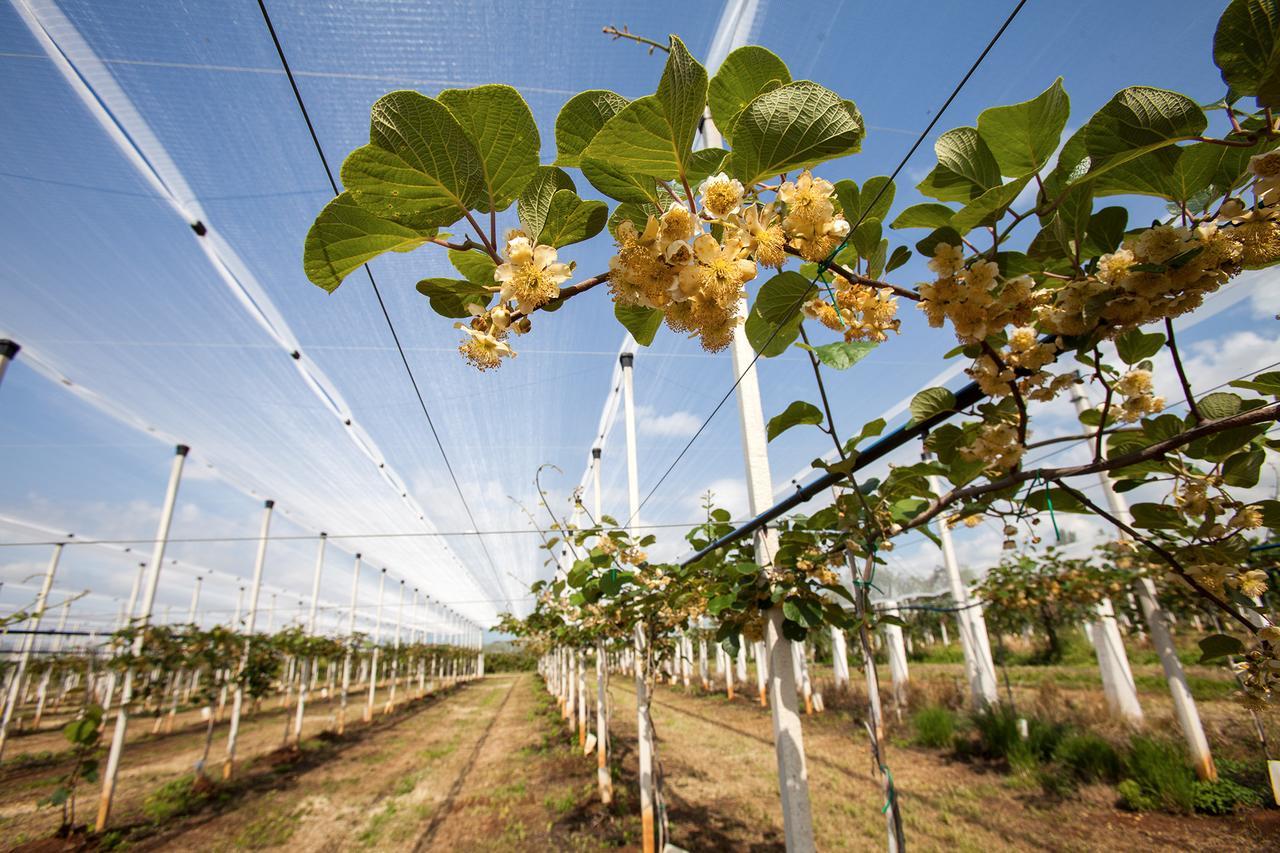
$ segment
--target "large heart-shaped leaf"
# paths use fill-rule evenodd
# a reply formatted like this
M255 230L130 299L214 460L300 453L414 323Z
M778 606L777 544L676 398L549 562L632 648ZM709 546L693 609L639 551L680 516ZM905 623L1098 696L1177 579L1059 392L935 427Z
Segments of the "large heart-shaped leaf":
M968 181L980 194L1001 184L1001 171L994 155L975 127L959 127L942 134L934 144L939 166Z
M639 345L650 346L662 324L663 316L661 310L638 306L615 304L614 312L616 318L631 334Z
M865 132L861 116L855 107L830 90L810 81L797 81L760 95L743 109L733 128L734 147L726 167L745 184L752 185L768 177L808 167L859 151Z
M573 181L565 171L555 166L540 166L522 192L517 204L517 211L522 226L526 233L535 238L541 232L546 221L553 197L559 190L577 191Z
M775 276L760 287L745 324L745 332L754 349L765 357L773 357L785 351L798 335L802 316L799 307L817 291L809 279L793 271L786 271Z
M692 141L705 108L708 85L706 71L692 56L679 38L672 36L666 65L656 93L631 102L606 122L581 154L581 161L595 160L619 173L645 175L660 179L673 180L685 178L692 153Z
M816 425L822 424L824 419L822 411L812 404L805 401L794 401L781 413L770 419L766 428L767 440L771 441L784 432L794 426L805 424Z
M463 275L465 279L475 284L490 286L495 285L494 273L496 268L494 260L487 254L475 250L461 251L449 249L448 254L450 261L456 270Z
M952 216L950 224L962 236L974 228L997 221L1018 196L1030 180L1031 176L1027 175L1008 183L988 190Z
M748 45L732 51L724 60L709 83L708 100L713 120L727 142L732 143L734 123L743 109L759 95L791 82L791 75L785 63L768 49L754 45Z
M485 285L469 281L444 278L428 278L417 283L416 290L429 298L432 309L442 316L450 318L465 318L471 316L467 306L474 304L484 308L488 306L493 294L487 290Z
M387 251L408 252L435 237L435 229L417 230L377 216L352 200L350 193L344 192L326 205L313 224L306 237L303 259L304 269L309 280L329 292L334 291L348 274L371 259Z
M1280 4L1275 0L1232 0L1220 17L1214 38L1214 60L1221 72L1223 80L1235 94L1243 96L1258 96L1259 106L1280 106L1274 98L1276 84L1280 75L1280 53L1277 49L1277 34L1280 30Z
M448 108L470 136L479 152L487 193L477 201L476 210L485 213L504 210L512 204L539 167L540 139L536 123L528 106L517 90L509 86L493 84L464 89L454 89L441 91L437 99Z
M557 151L556 166L579 167L581 154L606 122L619 112L628 102L627 98L607 90L588 90L572 97L563 107L557 117L555 128Z
M412 91L395 91L379 99L372 107L370 144L354 150L342 165L341 178L353 201L380 216L420 230L453 224L487 196L483 168L474 141L448 108L436 100Z
M1070 102L1059 77L1051 86L1035 98L1018 104L989 108L978 115L977 130L998 163L1003 175L1018 178L1032 174L1044 166L1057 148L1070 111Z
M546 215L545 224L539 233L534 235L535 242L550 245L557 248L588 239L603 230L609 215L608 206L603 202L595 200L585 201L571 190L561 189L554 194Z

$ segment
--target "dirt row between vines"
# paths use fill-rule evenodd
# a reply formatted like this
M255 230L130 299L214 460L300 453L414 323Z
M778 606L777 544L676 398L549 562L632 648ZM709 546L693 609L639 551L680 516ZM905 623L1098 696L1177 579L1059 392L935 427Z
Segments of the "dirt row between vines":
M343 738L315 736L300 750L276 750L284 720L278 712L262 714L245 727L245 745L257 756L244 764L238 782L157 826L140 818L144 794L188 771L200 735L182 733L137 744L118 814L131 850L216 851L255 849L302 851L388 850L511 851L637 849L634 693L629 679L616 675L610 686L616 803L606 808L597 801L593 758L582 757L539 679L525 674L492 676L409 706L368 726L358 725ZM1257 823L1275 812L1230 818L1135 815L1114 808L1115 791L1099 785L1067 800L1048 800L1039 790L990 768L950 760L940 753L893 744L887 752L905 817L908 841L917 849L975 850L1269 850L1264 833L1277 831ZM769 714L744 696L730 702L720 694L692 695L677 687L661 686L653 707L673 843L688 850L783 850ZM879 849L884 844L881 791L871 775L865 739L847 713L836 711L804 719L817 844L823 851ZM15 791L16 775L0 776L0 808L35 802L38 793ZM21 827L33 833L32 814L5 820L5 841L14 844ZM57 821L48 809L39 812L46 833Z
M901 804L908 843L916 849L990 852L1011 850L1096 851L1177 849L1193 851L1274 850L1279 828L1270 811L1239 817L1215 818L1129 813L1115 808L1115 790L1101 785L1082 789L1077 798L1047 799L1039 789L990 768L951 760L936 751L891 744L886 753ZM688 850L782 851L783 834L769 711L741 695L731 702L721 694L691 695L679 687L659 686L652 708L671 829L671 843ZM824 851L883 849L885 834L880 783L872 777L865 733L846 715L831 712L804 718L804 734L817 847ZM636 733L635 694L629 679L616 675L611 683L614 737L632 743ZM633 775L633 757L625 756L626 775Z

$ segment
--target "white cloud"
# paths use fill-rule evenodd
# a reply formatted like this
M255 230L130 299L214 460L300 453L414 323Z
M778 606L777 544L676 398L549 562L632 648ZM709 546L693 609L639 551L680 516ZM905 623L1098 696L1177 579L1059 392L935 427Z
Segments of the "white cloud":
M691 412L679 410L665 414L659 414L650 406L638 406L637 411L637 429L640 434L667 437L687 437L695 434L701 424L701 419Z

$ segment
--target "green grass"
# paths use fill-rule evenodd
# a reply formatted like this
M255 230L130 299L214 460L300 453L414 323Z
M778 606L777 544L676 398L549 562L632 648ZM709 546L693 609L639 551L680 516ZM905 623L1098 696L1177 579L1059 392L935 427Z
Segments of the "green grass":
M957 715L949 709L939 706L929 706L917 711L911 718L913 733L912 742L918 745L935 748L941 748L951 744L957 725Z
M246 825L234 838L234 843L238 848L251 850L262 849L282 845L289 841L299 824L301 816L296 813L283 813L277 812L265 814Z

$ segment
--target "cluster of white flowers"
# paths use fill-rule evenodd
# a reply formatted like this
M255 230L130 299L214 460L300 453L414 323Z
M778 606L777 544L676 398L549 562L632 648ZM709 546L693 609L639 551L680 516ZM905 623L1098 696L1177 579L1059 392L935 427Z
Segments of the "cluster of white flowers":
M482 371L499 367L502 358L516 355L507 340L510 333L525 334L532 326L527 314L559 297L561 284L572 274L572 265L559 263L556 249L547 245L535 245L521 230L508 231L504 252L506 260L495 268L494 278L499 292L498 301L492 308L486 309L474 304L467 306L473 315L469 324L454 324L466 333L459 350L468 361Z

